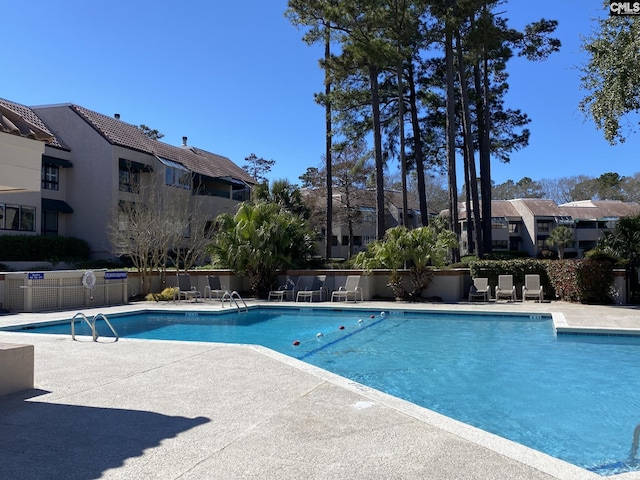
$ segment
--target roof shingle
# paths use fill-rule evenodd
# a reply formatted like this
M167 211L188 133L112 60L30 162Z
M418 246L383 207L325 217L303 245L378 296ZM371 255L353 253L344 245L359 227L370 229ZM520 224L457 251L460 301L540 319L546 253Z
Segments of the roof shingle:
M193 172L213 178L229 178L237 179L250 184L255 184L255 180L242 169L228 158L223 156L192 147L178 147L154 140L145 135L137 126L124 122L119 119L101 114L77 105L68 106L81 117L108 141L112 144L139 151L179 163Z

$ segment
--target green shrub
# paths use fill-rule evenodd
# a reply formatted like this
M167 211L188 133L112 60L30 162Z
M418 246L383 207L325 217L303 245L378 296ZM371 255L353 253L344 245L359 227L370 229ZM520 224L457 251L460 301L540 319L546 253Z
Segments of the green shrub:
M521 260L481 260L471 263L470 270L472 277L487 277L491 286L496 287L498 275L513 275L516 291L520 293L524 280L524 276L528 274L538 274L547 297L556 298L564 301L597 304L606 304L611 303L609 293L613 280L612 261L587 259L575 260L552 260L523 259Z
M13 235L4 235L0 237L0 253L2 261L52 262L50 263L83 261L89 258L90 250L87 242L73 237L47 236Z
M607 304L612 303L609 294L613 279L612 263L608 261L587 260L568 260L549 262L549 276L556 292L556 297L564 301L594 304Z

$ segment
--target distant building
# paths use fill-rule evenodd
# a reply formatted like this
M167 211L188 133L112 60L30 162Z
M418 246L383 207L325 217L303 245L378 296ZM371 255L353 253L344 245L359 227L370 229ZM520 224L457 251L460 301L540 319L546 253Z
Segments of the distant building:
M595 247L597 242L604 232L613 230L618 220L622 217L640 214L640 205L636 203L626 203L619 201L579 201L559 205L550 200L530 198L508 200L493 200L491 204L492 246L494 252L507 251L522 251L533 257L537 256L543 250L552 249L545 244L552 231L559 226L565 226L573 230L574 236L573 244L565 249L565 257L575 256L580 257L587 251ZM462 234L460 249L462 256L472 251L467 243L467 234L468 221L466 207L462 202L459 206L459 220Z
M92 259L111 258L113 249L106 234L106 227L121 202L135 202L139 197L141 188L149 184L153 174L168 196L175 188L191 190L192 195L204 199L204 208L211 219L223 212L233 213L238 203L248 199L255 180L228 158L187 145L187 137L183 137L183 145L178 147L149 138L137 126L121 121L119 115L110 117L73 104L31 107L0 99L0 111L4 117L20 116L44 142L35 142L14 135L8 140L9 135L0 128L0 185L8 178L20 177L12 182L19 188L0 195L0 212L4 212L0 225L0 234L65 235L86 240L90 246ZM27 143L32 151L27 162L22 162L18 148ZM31 222L9 222L7 212L15 212L23 219L31 218ZM14 176L11 170L14 163L30 165ZM33 176L37 168L37 183Z
M376 224L377 220L376 211L376 191L369 189L355 189L347 195L346 191L334 187L333 200L333 214L331 244L331 258L349 258L350 251L354 254L366 249L367 245L375 240L377 231ZM403 224L402 192L392 190L386 190L384 195L385 199L385 227L389 229ZM303 194L307 203L318 211L324 211L326 199L321 189L304 189ZM419 207L409 200L408 205L407 228L415 228L421 226L421 217ZM315 225L321 233L321 238L318 245L318 251L322 253L326 238L325 222L324 217ZM349 217L352 219L353 237L353 242L350 250Z

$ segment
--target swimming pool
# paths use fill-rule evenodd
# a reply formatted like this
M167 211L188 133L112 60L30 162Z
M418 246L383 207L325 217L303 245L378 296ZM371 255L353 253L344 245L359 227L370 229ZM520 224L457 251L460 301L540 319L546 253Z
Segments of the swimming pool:
M525 445L603 475L609 475L638 469L640 465L630 458L634 428L640 421L640 338L584 335L556 335L549 316L483 315L389 311L383 316L379 312L352 310L261 308L245 314L190 312L180 314L160 313L109 317L121 337L260 344L364 384ZM69 322L40 328L23 327L34 333L70 333ZM77 324L77 334L91 334L81 324ZM108 328L100 326L101 335L109 336Z

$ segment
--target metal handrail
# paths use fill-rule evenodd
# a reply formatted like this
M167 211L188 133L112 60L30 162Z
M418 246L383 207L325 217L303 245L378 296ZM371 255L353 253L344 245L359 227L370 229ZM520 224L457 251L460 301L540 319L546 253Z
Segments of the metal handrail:
M101 313L99 313L93 317L94 328L95 330L95 324L98 319L102 319L107 325L115 336L115 341L118 341L119 337L119 336L115 329L105 315ZM96 341L98 336L97 335L97 330L96 333Z
M246 303L242 298L237 291L230 292L226 291L223 295L221 301L221 305L224 309L225 301L228 298L230 307L231 307L231 302L233 302L238 310L241 310L237 300L239 300L243 303L245 312L248 312L248 307Z
M115 337L115 341L118 341L119 337L115 329L105 315L101 313L96 314L90 321L83 312L78 312L72 317L71 322L71 332L72 340L76 341L75 334L75 321L78 317L85 321L90 328L92 333L92 340L97 343L98 335L96 325L96 320L100 319L104 320L113 333Z
M92 337L93 341L97 341L97 335L95 327L95 323L91 322L84 313L78 312L72 317L71 322L71 332L72 340L76 341L75 334L75 326L74 328L76 318L80 317L82 319L86 322L91 329L92 333Z

